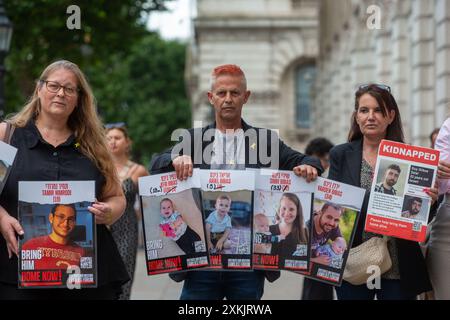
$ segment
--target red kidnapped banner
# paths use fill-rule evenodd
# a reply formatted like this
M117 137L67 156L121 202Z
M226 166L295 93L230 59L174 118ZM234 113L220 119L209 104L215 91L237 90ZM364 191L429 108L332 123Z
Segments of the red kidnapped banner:
M382 140L379 149L379 156L385 156L404 160L417 162L435 166L437 166L439 161L439 151L428 148L413 146L401 143L386 140Z

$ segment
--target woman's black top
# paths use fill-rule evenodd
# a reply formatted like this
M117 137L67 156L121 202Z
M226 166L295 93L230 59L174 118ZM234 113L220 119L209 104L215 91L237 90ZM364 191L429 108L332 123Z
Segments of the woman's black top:
M67 141L55 148L43 139L33 121L30 121L24 128L16 128L11 140L11 145L18 149L17 155L10 174L0 198L0 205L12 216L17 218L18 198L18 181L72 181L95 180L96 197L98 200L106 180L96 165L77 148L77 142L82 145L83 141L76 141L74 135L70 136ZM128 281L129 277L110 232L104 224L97 225L97 254L98 286L122 284ZM0 282L10 284L17 285L18 275L18 261L15 255L9 260L5 239L0 235ZM83 290L77 290L82 294Z
M292 255L296 250L297 246L299 243L295 241L294 236L292 232L290 232L286 237L285 239L277 243L272 243L271 252L272 255L277 254L284 258L289 257L293 256ZM269 231L274 235L279 235L281 234L280 229L278 224L274 224L276 225L270 225L269 227Z

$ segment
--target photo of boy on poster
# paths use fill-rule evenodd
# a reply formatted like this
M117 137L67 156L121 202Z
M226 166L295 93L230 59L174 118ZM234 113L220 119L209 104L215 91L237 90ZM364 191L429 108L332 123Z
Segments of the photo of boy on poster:
M203 191L203 206L207 239L207 243L210 255L222 255L222 266L228 267L228 259L250 258L252 246L251 238L252 228L252 210L253 206L252 191L244 190L225 192L215 191Z
M190 256L206 252L205 239L205 233L203 223L201 207L201 194L199 189L193 188L176 193L159 196L141 196L142 201L144 238L147 244L153 243L155 241L160 241L161 245L156 248L147 245L148 250L151 248L154 253L149 259L160 259L178 256Z
M62 279L58 286L64 287L70 272L68 268L78 267L81 273L88 276L80 278L80 283L87 287L95 285L96 279L96 256L95 247L96 239L94 217L87 209L91 202L82 202L66 204L40 204L19 201L19 219L24 229L24 236L19 242L20 247L19 262L20 274L29 271L62 270ZM24 281L21 286L44 287L52 286L52 282L35 282L31 285Z

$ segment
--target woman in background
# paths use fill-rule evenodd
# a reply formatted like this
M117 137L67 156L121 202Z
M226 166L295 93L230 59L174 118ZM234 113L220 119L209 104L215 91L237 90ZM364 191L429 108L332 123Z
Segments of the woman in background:
M438 169L439 194L445 195L434 219L429 238L427 255L426 259L434 293L434 298L440 300L450 300L450 276L449 272L450 266L450 117L444 123L436 139L435 145L435 149L440 151L440 161Z
M126 199L126 207L124 213L120 219L113 224L110 228L114 239L118 247L121 256L131 280L122 286L122 293L119 300L129 300L134 276L138 243L138 224L137 213L134 208L138 187L138 177L150 175L143 166L130 160L130 150L132 141L129 137L125 124L120 123L116 124L106 124L106 133L108 144Z

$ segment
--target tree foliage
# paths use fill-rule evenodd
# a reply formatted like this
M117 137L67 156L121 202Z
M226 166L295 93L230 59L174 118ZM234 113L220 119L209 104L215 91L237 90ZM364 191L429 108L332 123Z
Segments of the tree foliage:
M112 73L102 75L98 85L102 83L106 85L108 89L99 92L98 97L100 110L103 116L107 121L122 120L126 122L131 136L134 137L133 152L136 158L147 162L152 154L163 150L171 144L170 136L174 129L182 127L189 127L190 121L190 107L185 92L184 81L185 45L174 41L164 41L154 34L149 34L133 47L129 55L123 61L115 61L116 67L112 68Z
M184 45L176 42L166 42L145 28L148 15L155 10L164 10L167 0L98 0L94 1L82 0L4 0L6 12L14 27L11 48L6 60L5 94L6 98L6 113L15 112L23 106L35 86L35 82L45 66L58 59L67 59L79 65L90 81L97 99L99 110L105 122L126 121L131 135L134 140L134 154L139 162L148 160L152 153L160 151L170 143L170 131L181 126L188 126L190 113L184 87ZM66 13L67 7L75 4L81 8L81 30L69 30L65 24L71 13Z

